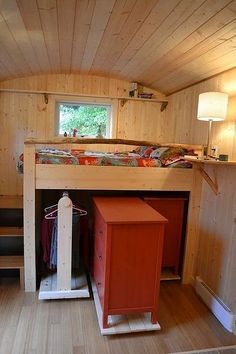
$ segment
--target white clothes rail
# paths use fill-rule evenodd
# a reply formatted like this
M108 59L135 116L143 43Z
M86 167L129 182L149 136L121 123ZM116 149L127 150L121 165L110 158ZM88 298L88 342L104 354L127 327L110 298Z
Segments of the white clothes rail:
M86 275L84 274L72 274L72 225L73 205L71 200L67 194L63 194L63 197L59 200L57 208L58 224L57 253L57 272L44 278L41 282L39 294L39 300L49 299L72 298L90 297Z

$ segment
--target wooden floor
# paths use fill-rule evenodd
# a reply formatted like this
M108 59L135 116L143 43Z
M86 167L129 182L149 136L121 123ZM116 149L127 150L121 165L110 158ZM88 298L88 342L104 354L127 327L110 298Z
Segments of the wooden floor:
M163 330L156 332L109 336L102 336L99 330L93 299L52 300L44 301L38 300L38 293L34 294L24 293L19 287L18 280L14 279L0 279L0 354L45 354L155 354L197 350L236 344L236 337L226 332L215 318L209 312L205 306L195 294L190 286L181 286L178 281L161 282L161 293L159 321Z

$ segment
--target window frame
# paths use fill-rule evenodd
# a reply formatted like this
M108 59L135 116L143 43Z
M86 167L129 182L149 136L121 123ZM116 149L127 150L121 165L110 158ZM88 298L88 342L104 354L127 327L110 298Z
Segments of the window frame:
M55 115L55 136L60 137L64 136L63 135L59 133L59 105L62 104L66 104L77 105L82 104L86 105L105 106L110 107L109 118L108 124L106 128L106 138L116 138L117 116L118 99L101 98L85 97L77 96L79 97L73 97L57 96L56 95L54 104L55 112L54 117ZM109 131L109 137L107 134Z

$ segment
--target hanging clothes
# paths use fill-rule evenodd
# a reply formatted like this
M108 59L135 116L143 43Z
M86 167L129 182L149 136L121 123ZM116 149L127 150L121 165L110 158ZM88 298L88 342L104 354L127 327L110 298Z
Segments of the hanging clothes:
M56 270L57 266L57 250L58 228L57 205L54 205L45 209L46 213L42 221L41 228L41 242L43 253L43 260L47 267L52 270ZM88 212L74 205L73 204L72 225L72 267L78 269L80 265L79 253L80 247L80 222L83 218L80 216L86 216Z
M79 214L76 214L72 216L72 268L77 269L79 268L80 262L79 254L80 246L80 221L81 219Z
M43 261L49 268L50 264L50 260L51 246L51 240L54 222L55 221L51 219L47 219L43 218L41 224L41 239L42 257Z
M57 265L57 248L58 230L58 221L57 216L54 220L52 231L51 240L50 258L49 267L52 270L56 269Z

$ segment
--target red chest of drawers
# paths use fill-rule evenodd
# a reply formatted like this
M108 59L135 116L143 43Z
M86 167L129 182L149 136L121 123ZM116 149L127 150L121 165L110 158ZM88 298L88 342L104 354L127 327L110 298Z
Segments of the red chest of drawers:
M151 317L152 323L157 323L157 312L163 244L164 227L167 221L166 219L143 201L138 198L100 197L94 197L94 251L93 274L99 297L103 313L103 327L106 328L107 324L108 315L136 313L140 312L151 312Z

